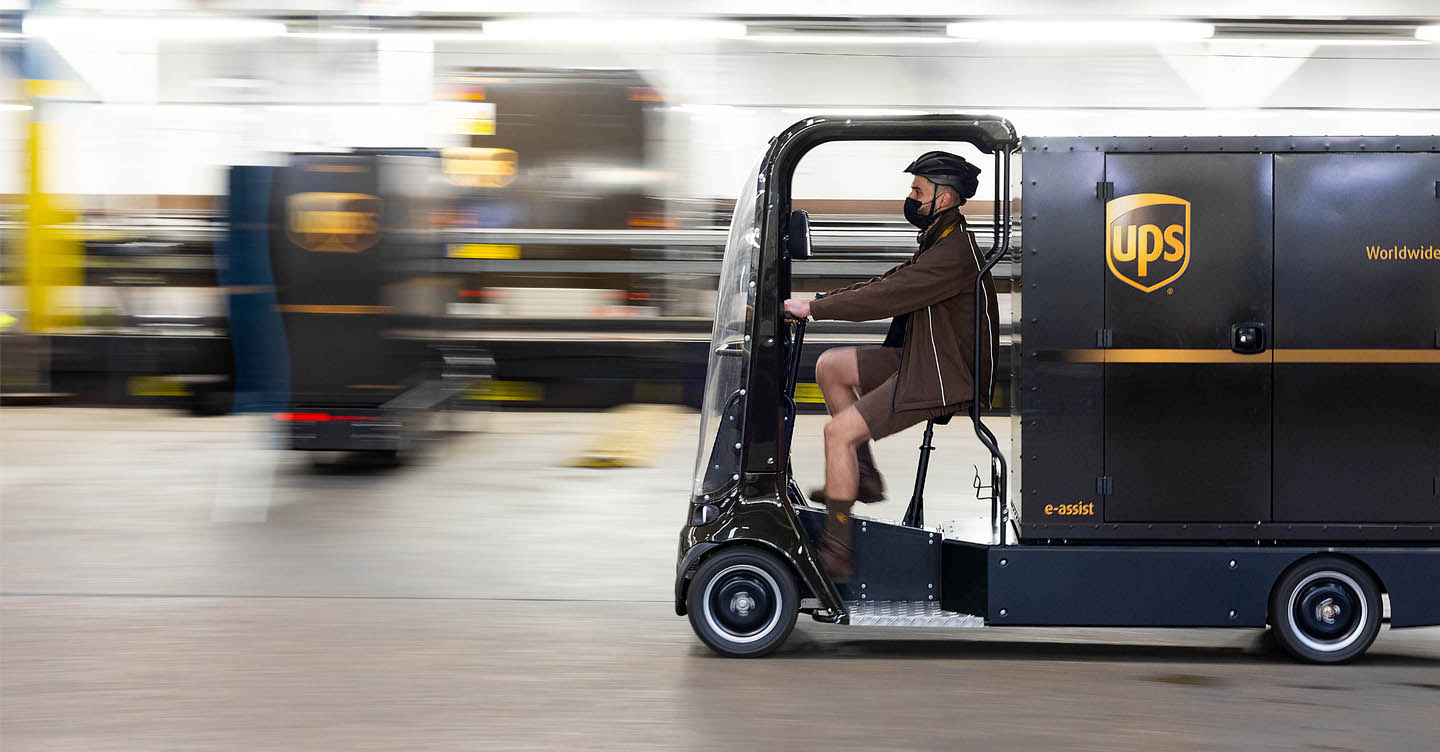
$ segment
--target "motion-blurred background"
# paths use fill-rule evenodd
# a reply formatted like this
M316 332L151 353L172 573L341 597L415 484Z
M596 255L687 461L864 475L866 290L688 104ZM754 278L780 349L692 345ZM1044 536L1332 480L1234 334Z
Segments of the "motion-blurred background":
M1387 635L1362 666L1318 669L1263 655L1250 632L1178 630L988 630L944 640L881 632L858 638L806 622L770 662L713 660L672 609L676 535L686 513L715 292L732 207L772 135L804 117L977 111L1007 116L1025 136L1428 134L1440 133L1440 7L1432 0L925 1L581 0L0 0L0 516L0 745L7 749L769 748L783 745L1112 749L1434 749L1437 630ZM795 176L796 207L809 210L816 249L863 258L795 262L795 290L813 294L879 273L912 252L915 232L902 217L907 163L929 144L827 144L806 157ZM973 499L971 466L990 461L962 421L938 433L926 512L951 534L988 536L988 508ZM806 487L820 481L822 408L812 363L825 347L880 341L884 322L812 324L801 368L794 466ZM890 520L902 515L920 427L876 446L893 498L863 511ZM984 249L991 244L992 176L965 210ZM1008 383L1001 369L992 424L1008 446ZM1023 160L1017 177L1013 249L1024 231ZM996 268L1002 319L1010 319L1008 263Z
M733 199L771 134L808 115L978 111L1005 114L1024 135L1429 134L1436 130L1440 104L1436 8L1428 2L1296 3L977 3L943 11L928 3L559 3L334 2L292 3L69 0L15 5L0 14L0 181L6 398L100 405L171 405L208 413L280 405L292 391L379 404L408 383L443 343L493 359L489 385L467 384L459 402L590 408L640 401L697 405L717 263ZM912 233L899 212L912 145L863 144L820 149L806 160L795 190L827 250L908 253ZM885 268L870 264L803 264L798 289L820 291ZM848 342L884 330L884 324L820 327L813 341ZM988 219L990 181L965 210ZM352 373L316 373L312 360Z

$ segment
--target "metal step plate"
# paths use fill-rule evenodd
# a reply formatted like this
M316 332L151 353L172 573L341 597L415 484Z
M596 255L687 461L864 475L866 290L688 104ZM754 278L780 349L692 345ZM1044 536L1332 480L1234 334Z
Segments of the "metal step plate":
M979 628L985 626L983 617L943 610L938 603L926 601L846 601L845 605L849 613L849 624L856 626L914 627L943 628Z

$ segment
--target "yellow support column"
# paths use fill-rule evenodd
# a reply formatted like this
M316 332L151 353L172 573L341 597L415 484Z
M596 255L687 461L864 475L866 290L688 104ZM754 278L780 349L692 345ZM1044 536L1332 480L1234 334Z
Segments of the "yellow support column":
M63 228L75 215L58 207L53 197L44 190L43 169L45 152L50 146L47 142L47 124L41 117L42 97L53 88L53 82L31 80L26 83L32 105L26 137L27 196L25 214L25 277L27 294L28 330L33 333L42 333L73 322L75 317L59 310L57 288L82 285L83 281L82 266L82 250L74 234Z

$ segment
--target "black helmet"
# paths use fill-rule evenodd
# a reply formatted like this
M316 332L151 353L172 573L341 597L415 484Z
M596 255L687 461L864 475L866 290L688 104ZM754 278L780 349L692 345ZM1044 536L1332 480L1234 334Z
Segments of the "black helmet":
M944 151L930 151L921 155L905 168L904 172L927 178L933 183L950 187L957 191L960 197L960 204L964 204L966 199L973 197L978 188L978 176L981 170L961 157Z

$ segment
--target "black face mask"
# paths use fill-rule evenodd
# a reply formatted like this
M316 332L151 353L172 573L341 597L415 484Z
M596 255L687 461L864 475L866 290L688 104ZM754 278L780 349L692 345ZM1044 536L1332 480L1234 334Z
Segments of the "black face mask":
M931 212L922 214L920 210L922 205L917 199L907 198L904 203L904 216L910 223L923 231L927 229L934 221L934 204L937 197L929 202Z

